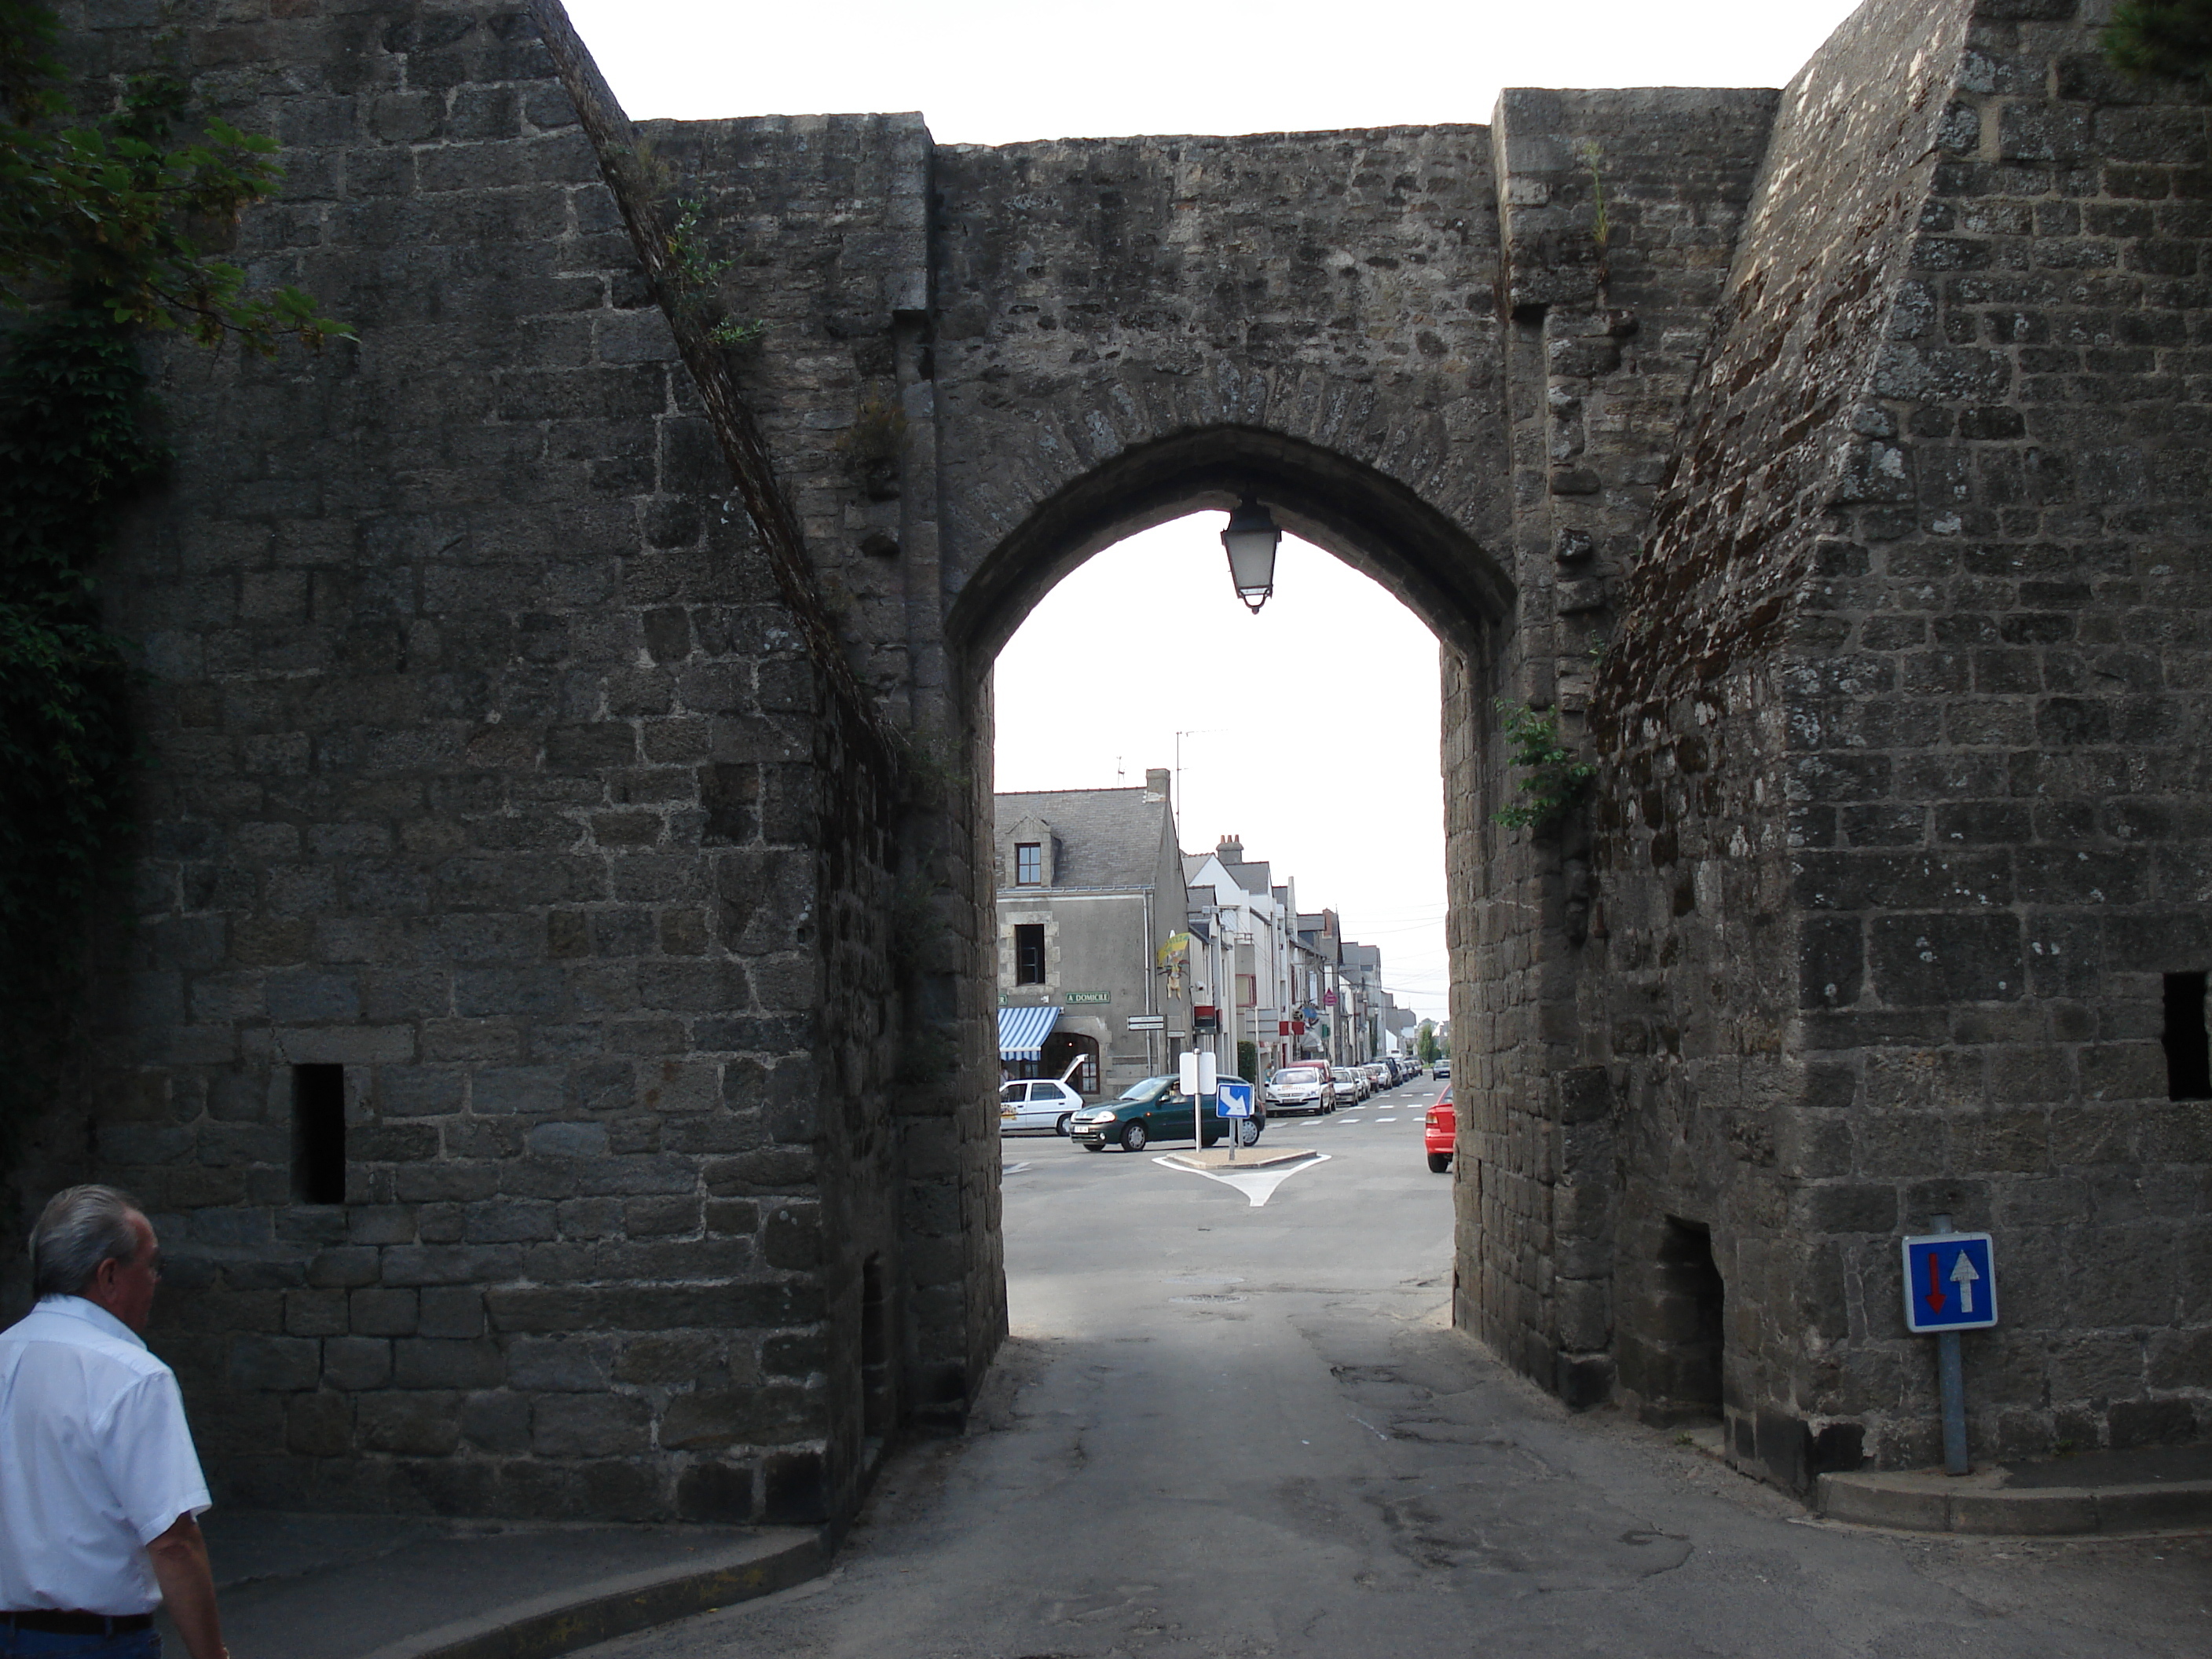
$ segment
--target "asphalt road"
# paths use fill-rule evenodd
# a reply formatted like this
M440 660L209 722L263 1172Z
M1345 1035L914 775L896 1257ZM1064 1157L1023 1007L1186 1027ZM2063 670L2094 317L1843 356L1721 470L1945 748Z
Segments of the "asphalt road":
M1425 1167L1419 1121L1434 1085L1409 1085L1328 1120L1274 1120L1263 1146L1307 1146L1327 1156L1259 1190L1167 1168L1146 1154L1091 1153L1048 1136L1006 1139L1006 1249L1014 1334L967 1438L912 1445L892 1462L832 1573L799 1589L592 1650L604 1659L773 1656L807 1659L1406 1658L1542 1656L2191 1656L2212 1654L2212 1538L2002 1543L1874 1534L1826 1525L1674 1437L1601 1413L1571 1416L1448 1328L1450 1182Z

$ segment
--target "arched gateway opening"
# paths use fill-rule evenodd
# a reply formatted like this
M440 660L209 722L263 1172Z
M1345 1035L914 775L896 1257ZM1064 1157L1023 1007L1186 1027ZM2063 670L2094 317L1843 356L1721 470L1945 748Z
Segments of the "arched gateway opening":
M1231 1061L1241 1050L1203 1035L1189 1008L1143 1017L1144 1037L1123 1030L1127 1007L1056 1006L1109 996L1063 963L1070 927L1050 911L1063 863L1076 855L1048 823L1012 822L990 793L996 716L992 668L1001 650L1056 586L1094 557L1144 532L1199 514L1189 567L1175 576L1184 590L1226 588L1230 577L1212 535L1224 514L1248 496L1265 504L1285 532L1371 579L1432 633L1440 649L1443 750L1424 758L1449 774L1457 757L1461 792L1480 793L1471 772L1514 614L1512 580L1466 526L1380 469L1319 444L1261 427L1223 424L1176 433L1128 447L1050 495L980 562L947 613L950 678L959 689L965 774L976 781L969 858L975 951L961 1005L1030 1020L1033 1001L1061 1023L1107 1035L1103 1069L1076 1082L1109 1098L1145 1074L1170 1071L1184 1046L1218 1047ZM1166 590L1153 628L1116 617L1105 623L1134 663L1179 657L1178 603ZM1091 784L1133 799L1160 802L1165 753L1129 754L1127 777L1061 777L1034 787L1080 795ZM1455 986L1479 931L1471 913L1486 890L1481 880L1447 880ZM1178 860L1146 899L1143 924L1153 943L1184 926L1183 867ZM1201 859L1226 825L1185 821L1180 779L1168 817L1185 851ZM1482 819L1462 809L1446 865L1480 865ZM1024 1145L1018 1129L998 1168L1018 1165L1017 1183L1068 1149ZM1015 1188L991 1212L1006 1228L1003 1258L1017 1277L1029 1266L1006 1209ZM1291 1052L1272 1041L1250 1046L1257 1082ZM1331 769L1347 797L1373 774L1348 757ZM1064 708L1070 722L1107 721L1110 711L1079 699ZM1299 879L1300 904L1320 891L1322 870L1277 870ZM1270 1125L1273 1142L1313 1139L1316 1126ZM1221 988L1205 994L1231 1004L1251 998L1225 970ZM1194 712L1177 724L1195 728L1233 724L1237 717ZM1379 817L1377 857L1390 857L1388 811ZM1406 1168L1427 1169L1409 1139ZM1268 1015L1267 1038L1291 1022ZM1448 1276L1450 1263L1437 1258L1428 1271ZM1056 1078L1062 1066L1039 1065L1036 1075ZM1437 1233L1433 1248L1449 1253L1449 1235ZM1342 658L1328 672L1350 680Z

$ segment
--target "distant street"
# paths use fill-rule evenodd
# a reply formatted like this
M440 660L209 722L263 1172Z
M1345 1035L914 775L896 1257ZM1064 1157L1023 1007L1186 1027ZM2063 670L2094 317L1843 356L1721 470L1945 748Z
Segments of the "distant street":
M1163 1166L1148 1152L1091 1154L1048 1135L1006 1139L1006 1232L1014 1334L968 1438L910 1445L887 1471L830 1576L788 1593L592 1650L606 1659L771 1655L833 1659L1083 1659L1096 1656L1427 1659L1427 1656L2191 1656L2212 1652L2212 1538L2041 1543L1872 1534L1824 1525L1676 1438L1602 1413L1573 1418L1448 1329L1451 1182L1425 1166L1419 1120L1440 1085L1413 1083L1325 1120L1276 1119L1263 1147L1310 1146L1328 1156L1278 1182L1256 1208L1250 1190Z

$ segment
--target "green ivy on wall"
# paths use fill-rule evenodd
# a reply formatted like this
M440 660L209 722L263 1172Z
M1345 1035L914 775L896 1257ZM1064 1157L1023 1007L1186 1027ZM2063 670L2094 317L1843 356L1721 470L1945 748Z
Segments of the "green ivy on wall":
M86 935L103 896L115 893L135 830L130 805L139 744L130 721L134 672L125 644L104 628L98 574L124 507L158 479L167 460L144 426L147 400L137 337L143 331L179 331L201 343L271 356L289 340L313 348L350 333L296 289L252 291L244 270L218 256L244 211L280 187L274 143L195 111L180 73L140 73L116 90L72 84L58 55L54 15L34 0L0 0L0 307L21 318L4 336L0 367L0 1164L6 1163L27 1115L44 1103L71 1038L84 975Z
M16 335L0 373L0 1028L9 1054L0 1070L0 1103L11 1127L32 1103L9 1097L44 1086L69 1033L85 926L94 904L121 866L132 825L130 799L137 744L129 714L132 674L123 644L102 626L96 568L121 507L157 478L165 459L140 425L143 375L127 331L101 313L73 309L45 314Z

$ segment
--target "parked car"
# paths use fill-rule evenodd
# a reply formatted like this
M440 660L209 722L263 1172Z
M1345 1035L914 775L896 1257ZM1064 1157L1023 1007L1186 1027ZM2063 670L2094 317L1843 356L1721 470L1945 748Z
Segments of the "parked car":
M1071 1117L1085 1106L1082 1096L1066 1083L1043 1079L1012 1080L1000 1085L1000 1132L1044 1130L1066 1136Z
M1423 1139L1430 1171L1443 1174L1449 1170L1455 1149L1456 1116L1452 1091L1449 1084L1425 1115Z
M1351 1066L1334 1066L1330 1069L1340 1106L1355 1105L1367 1099L1373 1092L1371 1084L1363 1071Z
M1449 1056L1440 1058L1434 1066L1432 1074L1437 1079L1449 1079L1451 1075L1451 1065Z
M1071 1138L1091 1152L1102 1152L1109 1144L1134 1153L1154 1141L1197 1139L1201 1146L1211 1146L1224 1137L1231 1123L1237 1127L1238 1146L1255 1145L1265 1126L1265 1108L1261 1106L1251 1119L1224 1119L1216 1115L1212 1099L1206 1101L1194 1133L1191 1097L1182 1093L1176 1075L1148 1078L1131 1086L1119 1099L1078 1112L1068 1127Z
M1369 1062L1363 1068L1370 1080L1372 1092L1379 1094L1393 1086L1386 1067L1379 1062Z
M1268 1081L1266 1101L1271 1111L1302 1111L1321 1115L1334 1111L1336 1105L1336 1087L1328 1068L1320 1064L1294 1064L1279 1069Z

